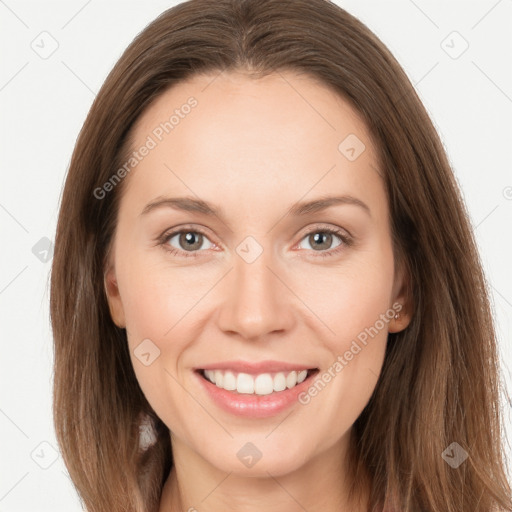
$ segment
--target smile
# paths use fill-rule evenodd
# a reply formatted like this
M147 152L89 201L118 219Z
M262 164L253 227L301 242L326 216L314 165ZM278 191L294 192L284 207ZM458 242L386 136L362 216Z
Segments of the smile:
M247 373L216 369L217 370L202 370L203 377L218 387L228 391L235 391L240 394L246 394L267 395L293 388L304 381L314 370L307 370L284 372L270 373L262 373L254 375Z
M265 418L274 416L288 409L298 402L298 395L310 386L314 378L319 372L319 368L309 368L304 365L296 365L273 361L253 363L231 361L223 363L217 363L201 368L196 368L194 372L206 398L218 407L228 413L248 418Z

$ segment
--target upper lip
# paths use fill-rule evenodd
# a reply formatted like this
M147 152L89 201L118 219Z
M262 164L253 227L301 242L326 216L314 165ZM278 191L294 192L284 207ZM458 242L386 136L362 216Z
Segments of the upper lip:
M313 365L297 364L279 361L269 360L256 362L242 361L225 361L213 363L196 368L196 370L231 370L238 373L259 374L263 373L284 372L307 370L317 368Z

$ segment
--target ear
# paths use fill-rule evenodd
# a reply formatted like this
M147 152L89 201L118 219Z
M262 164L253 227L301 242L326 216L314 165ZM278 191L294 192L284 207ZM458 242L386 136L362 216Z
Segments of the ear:
M390 309L395 310L395 316L390 320L388 332L399 332L405 329L411 322L413 309L412 292L412 281L409 273L406 269L405 265L399 263L397 271L395 274L395 278Z
M113 253L109 254L109 259L104 276L104 287L109 307L111 317L114 323L120 328L125 328L126 326L124 310L121 299L118 286L114 263L113 262Z

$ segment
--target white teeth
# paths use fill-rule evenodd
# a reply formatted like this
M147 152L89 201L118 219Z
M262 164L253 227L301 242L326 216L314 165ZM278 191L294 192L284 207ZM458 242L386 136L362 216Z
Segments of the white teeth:
M307 375L307 370L303 370L299 372L297 376L297 383L300 383L304 381Z
M225 389L231 391L236 390L237 386L237 380L235 376L232 372L228 371L224 374L223 387Z
M215 373L215 382L218 387L223 387L223 372L219 370L216 370Z
M274 391L282 391L287 388L286 387L286 378L284 373L279 373L274 376Z
M217 370L205 370L204 374L207 379L218 387L222 388L229 391L236 391L242 394L249 394L266 395L292 388L301 383L307 378L308 370L292 371L288 373L280 372L275 374L265 373L255 376L245 373L240 373L236 374L231 371Z
M286 378L286 384L288 388L290 388L294 387L297 383L297 372L295 371L291 371Z
M273 379L270 374L262 374L258 375L254 381L254 385L255 393L259 395L268 395L274 391L273 386Z
M243 373L239 373L237 379L237 393L252 394L254 393L254 379L251 375Z

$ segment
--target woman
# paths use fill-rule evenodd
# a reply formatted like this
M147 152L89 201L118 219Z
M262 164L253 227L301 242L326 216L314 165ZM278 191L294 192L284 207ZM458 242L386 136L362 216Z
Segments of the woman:
M467 214L441 144L429 118L398 62L366 27L336 5L325 1L191 1L167 10L134 40L111 72L93 104L74 151L62 199L52 271L51 312L55 343L54 413L57 436L70 474L88 511L230 510L485 511L511 509L512 499L505 473L500 433L498 360L488 293Z

